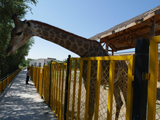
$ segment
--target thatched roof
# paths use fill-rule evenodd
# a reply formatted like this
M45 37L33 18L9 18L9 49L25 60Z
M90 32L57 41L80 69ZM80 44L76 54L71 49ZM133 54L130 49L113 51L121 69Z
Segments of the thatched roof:
M160 33L160 6L157 7L148 11L133 18L118 25L110 29L96 35L88 39L95 40L101 39L100 40L100 42L103 43L103 42L108 43L109 47L113 48L111 49L115 51L131 48L134 48L135 46L135 40L139 38L150 38L150 28L152 25L152 20L155 15L156 24L155 27L156 27L155 31L155 35L159 35Z

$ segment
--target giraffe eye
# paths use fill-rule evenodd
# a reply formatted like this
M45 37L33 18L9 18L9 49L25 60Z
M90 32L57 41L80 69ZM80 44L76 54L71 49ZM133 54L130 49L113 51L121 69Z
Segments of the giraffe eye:
M16 33L16 35L20 36L22 34L22 30L21 32Z

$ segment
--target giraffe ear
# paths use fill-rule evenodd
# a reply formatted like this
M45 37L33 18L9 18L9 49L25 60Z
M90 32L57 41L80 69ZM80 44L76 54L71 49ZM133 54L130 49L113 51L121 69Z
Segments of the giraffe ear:
M17 14L13 14L12 17L13 21L14 19L15 26L17 26L19 21L18 17L17 19Z
M29 21L26 22L29 28L31 25Z
M28 21L26 20L24 21L27 26L30 27L31 25L32 24Z

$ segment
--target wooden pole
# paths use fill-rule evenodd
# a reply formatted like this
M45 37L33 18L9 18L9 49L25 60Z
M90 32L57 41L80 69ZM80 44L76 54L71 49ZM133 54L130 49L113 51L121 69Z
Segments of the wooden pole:
M108 44L106 41L106 52L108 53L109 42Z
M112 48L112 56L114 56L114 50Z
M155 19L156 21L155 17L155 15L151 20L152 24L150 28L150 38L155 36Z

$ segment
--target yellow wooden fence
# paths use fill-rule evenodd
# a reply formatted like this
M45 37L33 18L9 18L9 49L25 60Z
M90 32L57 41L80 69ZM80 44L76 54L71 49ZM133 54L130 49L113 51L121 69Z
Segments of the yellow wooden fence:
M6 87L13 79L19 72L21 69L18 69L18 70L8 76L3 79L1 79L0 84L0 94Z
M92 61L96 61L97 70L96 79L97 77L96 86L96 91L95 100L96 98L94 113L93 118L96 120L100 119L105 119L110 120L115 117L116 112L115 110L116 106L115 105L115 101L113 97L114 84L115 62L118 61L125 61L127 65L127 73L122 68L119 75L122 76L127 77L127 85L126 92L127 90L126 105L124 99L123 100L124 104L121 110L119 118L123 119L130 120L132 115L132 86L134 66L134 55L128 56L117 56L99 57L77 58L70 58L70 64L68 84L67 111L66 115L68 119L83 119L88 120L89 100L90 79L92 72L92 68L95 64L93 66ZM66 67L67 63L57 63L51 62L51 68L47 65L44 66L44 69L42 68L31 67L31 73L32 79L36 87L46 102L49 105L60 120L63 120L64 116L64 105L65 91ZM109 85L104 88L101 84L102 68L103 67L102 62L106 62L108 61L110 65L107 75L109 74ZM86 87L83 83L83 73L85 72L87 73L87 82ZM88 71L83 71L84 64L87 60L87 70ZM121 83L118 84L122 85Z
M44 65L44 68L34 67L28 66L31 68L30 71L31 77L35 85L38 90L39 93L43 98L48 105L49 103L49 105L56 114L56 116L60 119L62 119L64 115L64 102L65 88L66 70L66 63L58 63L52 62L51 65L52 66L50 70L50 65ZM50 73L51 70L51 74Z
M77 120L82 119L88 120L89 99L89 95L91 74L93 74L92 70L92 66L95 66L95 64L92 64L92 61L96 61L97 65L97 73L96 90L96 94L95 98L96 100L95 105L94 114L93 118L96 120L100 119L105 119L110 120L115 117L115 101L113 104L113 96L114 84L115 62L118 61L123 61L127 62L128 66L127 65L128 72L125 73L125 76L129 76L127 78L127 84L128 84L126 89L127 93L127 102L126 106L124 101L123 99L124 105L124 107L120 110L124 112L119 116L119 118L129 120L131 119L132 111L132 86L133 74L134 68L133 70L134 62L134 56L130 55L132 56L119 56L99 57L78 58L71 58L70 63L71 64L70 68L68 86L69 90L68 92L67 115L67 119L71 119L72 120L76 118ZM104 90L102 85L101 84L102 73L104 69L102 71L103 64L101 64L108 61L110 61L110 65L108 73L109 73L109 84L107 90ZM87 82L86 87L83 83L82 85L83 76L83 72L87 72ZM84 66L84 62L88 61L87 67L87 71L83 70ZM81 63L79 69L77 69L77 62ZM123 72L123 68L122 70L119 75ZM73 65L72 63L74 63L74 67ZM122 85L121 82L120 85Z

